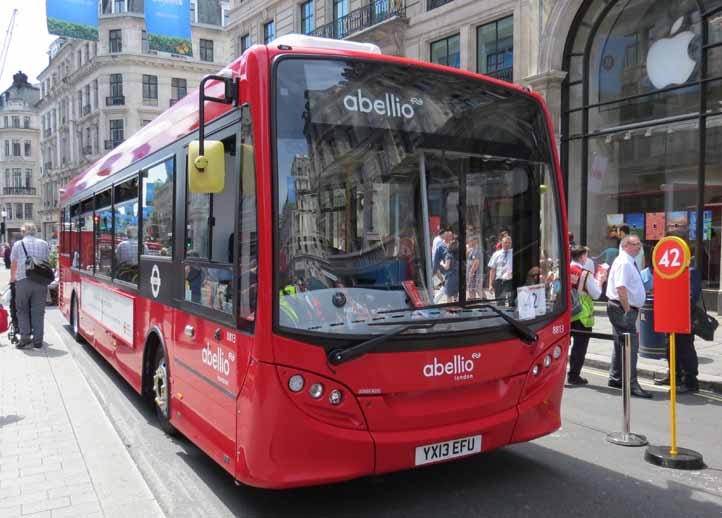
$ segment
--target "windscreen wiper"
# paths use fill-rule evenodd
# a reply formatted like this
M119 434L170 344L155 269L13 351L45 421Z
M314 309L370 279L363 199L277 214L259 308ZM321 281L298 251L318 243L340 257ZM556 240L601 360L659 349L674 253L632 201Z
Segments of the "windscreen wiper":
M327 353L328 362L333 365L339 365L359 357L373 350L390 339L401 334L406 331L412 329L416 329L431 328L438 324L449 323L453 323L481 319L476 315L475 317L437 319L431 322L421 322L417 323L405 322L381 322L370 324L378 326L385 325L395 325L396 327L381 335L344 349L333 349Z
M528 344L533 344L538 340L538 336L532 329L506 314L501 310L490 304L473 304L462 306L465 308L488 308L508 323L517 333L524 342Z

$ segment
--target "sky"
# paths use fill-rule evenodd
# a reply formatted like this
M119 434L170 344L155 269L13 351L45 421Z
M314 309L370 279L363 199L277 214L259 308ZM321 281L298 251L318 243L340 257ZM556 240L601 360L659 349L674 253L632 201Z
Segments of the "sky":
M19 69L28 75L28 80L33 84L37 83L37 75L45 69L48 63L48 57L47 52L55 37L48 34L45 13L45 0L0 0L0 46L5 40L13 9L18 9L13 34L10 42L8 54L4 69L0 78L0 92L4 92L12 83L12 77Z

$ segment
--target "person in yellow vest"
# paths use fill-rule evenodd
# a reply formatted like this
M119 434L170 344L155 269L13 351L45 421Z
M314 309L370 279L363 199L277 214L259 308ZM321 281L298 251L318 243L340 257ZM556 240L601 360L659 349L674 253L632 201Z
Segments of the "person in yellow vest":
M286 298L286 296L295 295L297 291L296 287L291 284L287 285L279 291L279 307L281 314L282 323L293 324L294 327L300 327L301 322L297 313Z
M593 266L589 268L589 250L586 246L574 245L571 250L570 279L570 289L577 291L581 305L582 311L572 317L572 331L583 331L590 332L594 324L594 301L602 295L602 286L606 278L606 269L602 272L597 280L592 273ZM580 375L584 362L590 337L588 336L573 335L573 343L570 355L569 368L567 379L569 385L585 385L589 381Z

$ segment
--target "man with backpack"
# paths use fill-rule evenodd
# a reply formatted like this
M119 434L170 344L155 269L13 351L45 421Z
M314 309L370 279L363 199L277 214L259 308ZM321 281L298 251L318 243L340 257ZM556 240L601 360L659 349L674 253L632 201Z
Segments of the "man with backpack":
M32 278L27 270L28 264L35 267L47 265L49 255L49 246L47 242L35 237L36 229L34 223L26 223L20 228L24 238L14 243L11 254L11 264L10 281L15 283L16 306L20 336L20 340L15 347L23 349L31 344L36 348L41 348L43 344L44 322L44 315L48 284L37 278Z

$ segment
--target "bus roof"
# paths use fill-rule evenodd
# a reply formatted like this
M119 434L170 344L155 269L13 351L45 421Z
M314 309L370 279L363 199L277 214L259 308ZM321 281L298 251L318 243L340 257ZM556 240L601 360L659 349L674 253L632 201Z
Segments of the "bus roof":
M84 191L91 190L96 184L149 155L171 144L198 129L198 89L195 89L115 148L69 182L61 191L61 206ZM476 77L479 75L467 71L395 56L380 55L373 49L374 45L358 44L356 48L340 45L335 46L313 44L312 41L319 38L306 38L298 40L279 38L268 45L254 45L224 69L224 73L229 70L235 77L241 76L247 60L252 53L268 51L268 58L272 60L276 55L288 52L343 57L364 57L372 59L380 59L405 65L413 65ZM207 101L205 111L205 120L206 124L234 109L232 105ZM223 97L224 85L219 81L212 81L206 88L206 95L214 97ZM508 89L529 94L541 100L541 96L515 85L492 78L485 78L491 83L502 85ZM293 48L288 44L295 40L299 45ZM360 46L367 45L365 49Z

